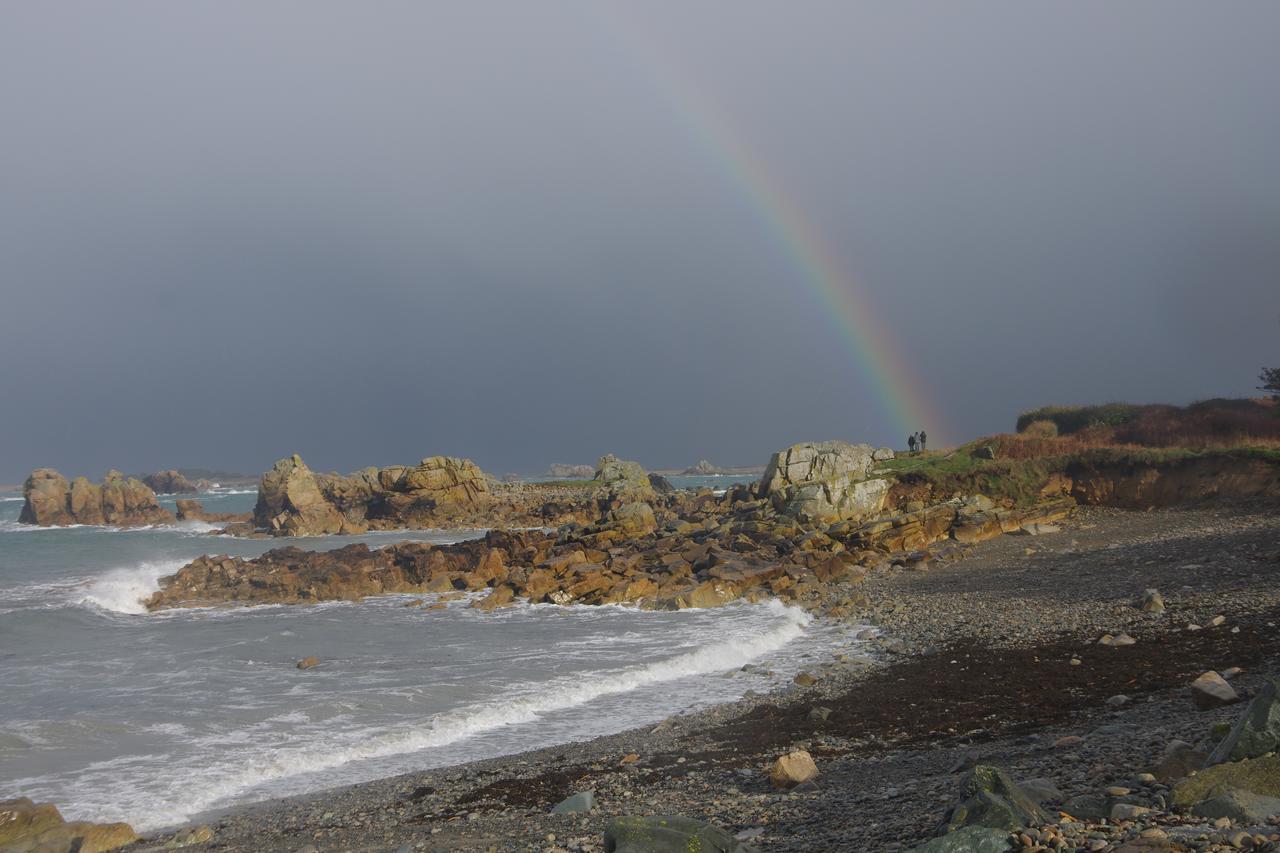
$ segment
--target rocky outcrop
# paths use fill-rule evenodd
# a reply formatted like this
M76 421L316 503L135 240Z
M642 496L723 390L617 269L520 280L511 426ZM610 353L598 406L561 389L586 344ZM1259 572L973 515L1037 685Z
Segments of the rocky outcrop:
M883 508L892 483L886 479L868 477L876 460L876 450L868 445L854 445L844 442L799 443L773 454L758 486L759 496L770 500L778 512L805 522L822 522L867 518L879 513Z
M197 486L176 470L171 469L143 476L142 481L157 494L190 494L198 492Z
M0 801L0 851L77 851L81 853L102 853L126 846L138 840L139 836L126 823L98 824L80 821L66 822L53 804L47 803L38 804L26 797Z
M159 506L154 492L139 480L125 477L118 471L109 471L101 484L95 484L81 476L70 482L54 469L43 468L33 471L24 484L24 504L18 520L23 523L46 526L60 526L76 524L108 525L125 527L172 523L175 519L173 514Z
M371 528L428 527L467 519L488 502L491 485L482 471L470 460L438 456L425 458L417 465L364 469L351 475L314 474L297 454L280 461L262 477L253 517L255 525L275 535L306 536L362 532Z
M262 477L253 514L254 524L279 535L308 536L340 533L344 531L345 518L322 494L315 476L299 456L295 455L279 461Z
M594 477L596 468L588 464L576 464L554 463L548 467L547 476L557 479L590 479Z
M684 469L683 474L693 476L710 476L719 473L719 469L714 464L707 460L703 459L694 465Z

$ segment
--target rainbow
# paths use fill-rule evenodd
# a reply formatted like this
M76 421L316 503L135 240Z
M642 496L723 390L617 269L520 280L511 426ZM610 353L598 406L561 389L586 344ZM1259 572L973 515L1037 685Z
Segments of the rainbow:
M821 311L839 335L902 438L894 441L905 441L905 434L925 428L939 447L949 431L921 381L915 376L887 324L880 321L872 294L845 270L837 254L824 242L819 229L759 156L754 152L726 114L691 81L651 38L643 38L642 27L616 17L610 29L621 35L666 100L673 106L689 133L752 208L763 227L797 271ZM620 4L604 3L594 7L618 11Z

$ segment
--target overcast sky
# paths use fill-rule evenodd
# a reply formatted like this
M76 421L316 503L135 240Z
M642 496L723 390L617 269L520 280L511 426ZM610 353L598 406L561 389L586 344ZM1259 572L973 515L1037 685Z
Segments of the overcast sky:
M902 446L903 428L860 360L730 160L724 137L753 156L857 283L856 304L877 306L879 334L909 360L912 390L936 409L931 445L1011 428L1018 411L1050 402L1173 401L1250 393L1259 368L1280 358L1280 3L989 3L559 2L0 2L0 483L47 464L71 474L198 465L256 472L295 450L323 471L408 461L436 453L469 456L494 474L590 460L607 451L654 466L763 463L772 450L801 440L839 438ZM702 109L719 115L720 138L698 126Z

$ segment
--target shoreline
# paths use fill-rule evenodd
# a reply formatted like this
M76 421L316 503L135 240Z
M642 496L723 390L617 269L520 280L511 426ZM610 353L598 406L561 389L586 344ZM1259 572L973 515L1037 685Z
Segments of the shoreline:
M1115 779L1131 777L1158 759L1158 747L1127 742L1145 725L1195 742L1195 732L1239 712L1235 706L1204 714L1191 708L1184 685L1203 669L1245 666L1239 685L1247 691L1280 656L1280 589L1271 582L1280 565L1273 501L1148 512L1083 509L1055 535L1006 536L978 545L971 556L943 567L872 572L860 586L871 605L859 618L880 628L881 662L823 660L816 685L746 698L605 737L464 764L425 770L295 797L230 807L201 815L214 833L207 850L393 850L400 849L600 850L602 828L612 814L678 814L712 821L731 833L746 833L760 849L799 850L829 845L892 850L924 841L944 812L955 781L949 767L975 749L1005 758L1005 763L1050 775L1066 797L1108 774L1078 760L1091 749L1111 758ZM772 759L794 747L808 747L822 771L814 790L802 793L772 791L765 770ZM594 789L599 809L583 816L551 816L550 807L577 791ZM1158 617L1138 610L1132 600L1153 585L1163 590L1169 609ZM1060 733L1087 734L1073 765L1053 743ZM1099 648L1098 635L1124 631L1139 639L1129 648ZM1201 631L1185 630L1190 621L1204 622L1223 614L1227 624ZM149 835L148 847L174 839L172 831ZM1105 701L1123 691L1131 700L1114 709ZM849 821L850 807L866 820Z

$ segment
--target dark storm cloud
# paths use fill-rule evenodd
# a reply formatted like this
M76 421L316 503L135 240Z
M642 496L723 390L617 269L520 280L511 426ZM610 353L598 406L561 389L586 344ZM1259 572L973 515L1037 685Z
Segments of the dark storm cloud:
M495 473L616 452L655 465L761 462L777 446L814 437L901 443L900 431L814 294L724 166L724 153L701 142L659 81L690 86L722 112L857 276L947 423L926 425L937 441L1008 428L1018 410L1047 402L1186 399L1248 392L1259 366L1275 362L1280 303L1280 102L1279 8L1267 3L859 4L523 4L133 3L9 4L0 27L0 316L1 482L48 463L73 474L191 464L257 471L295 449L320 468L348 469L442 453L469 455Z

